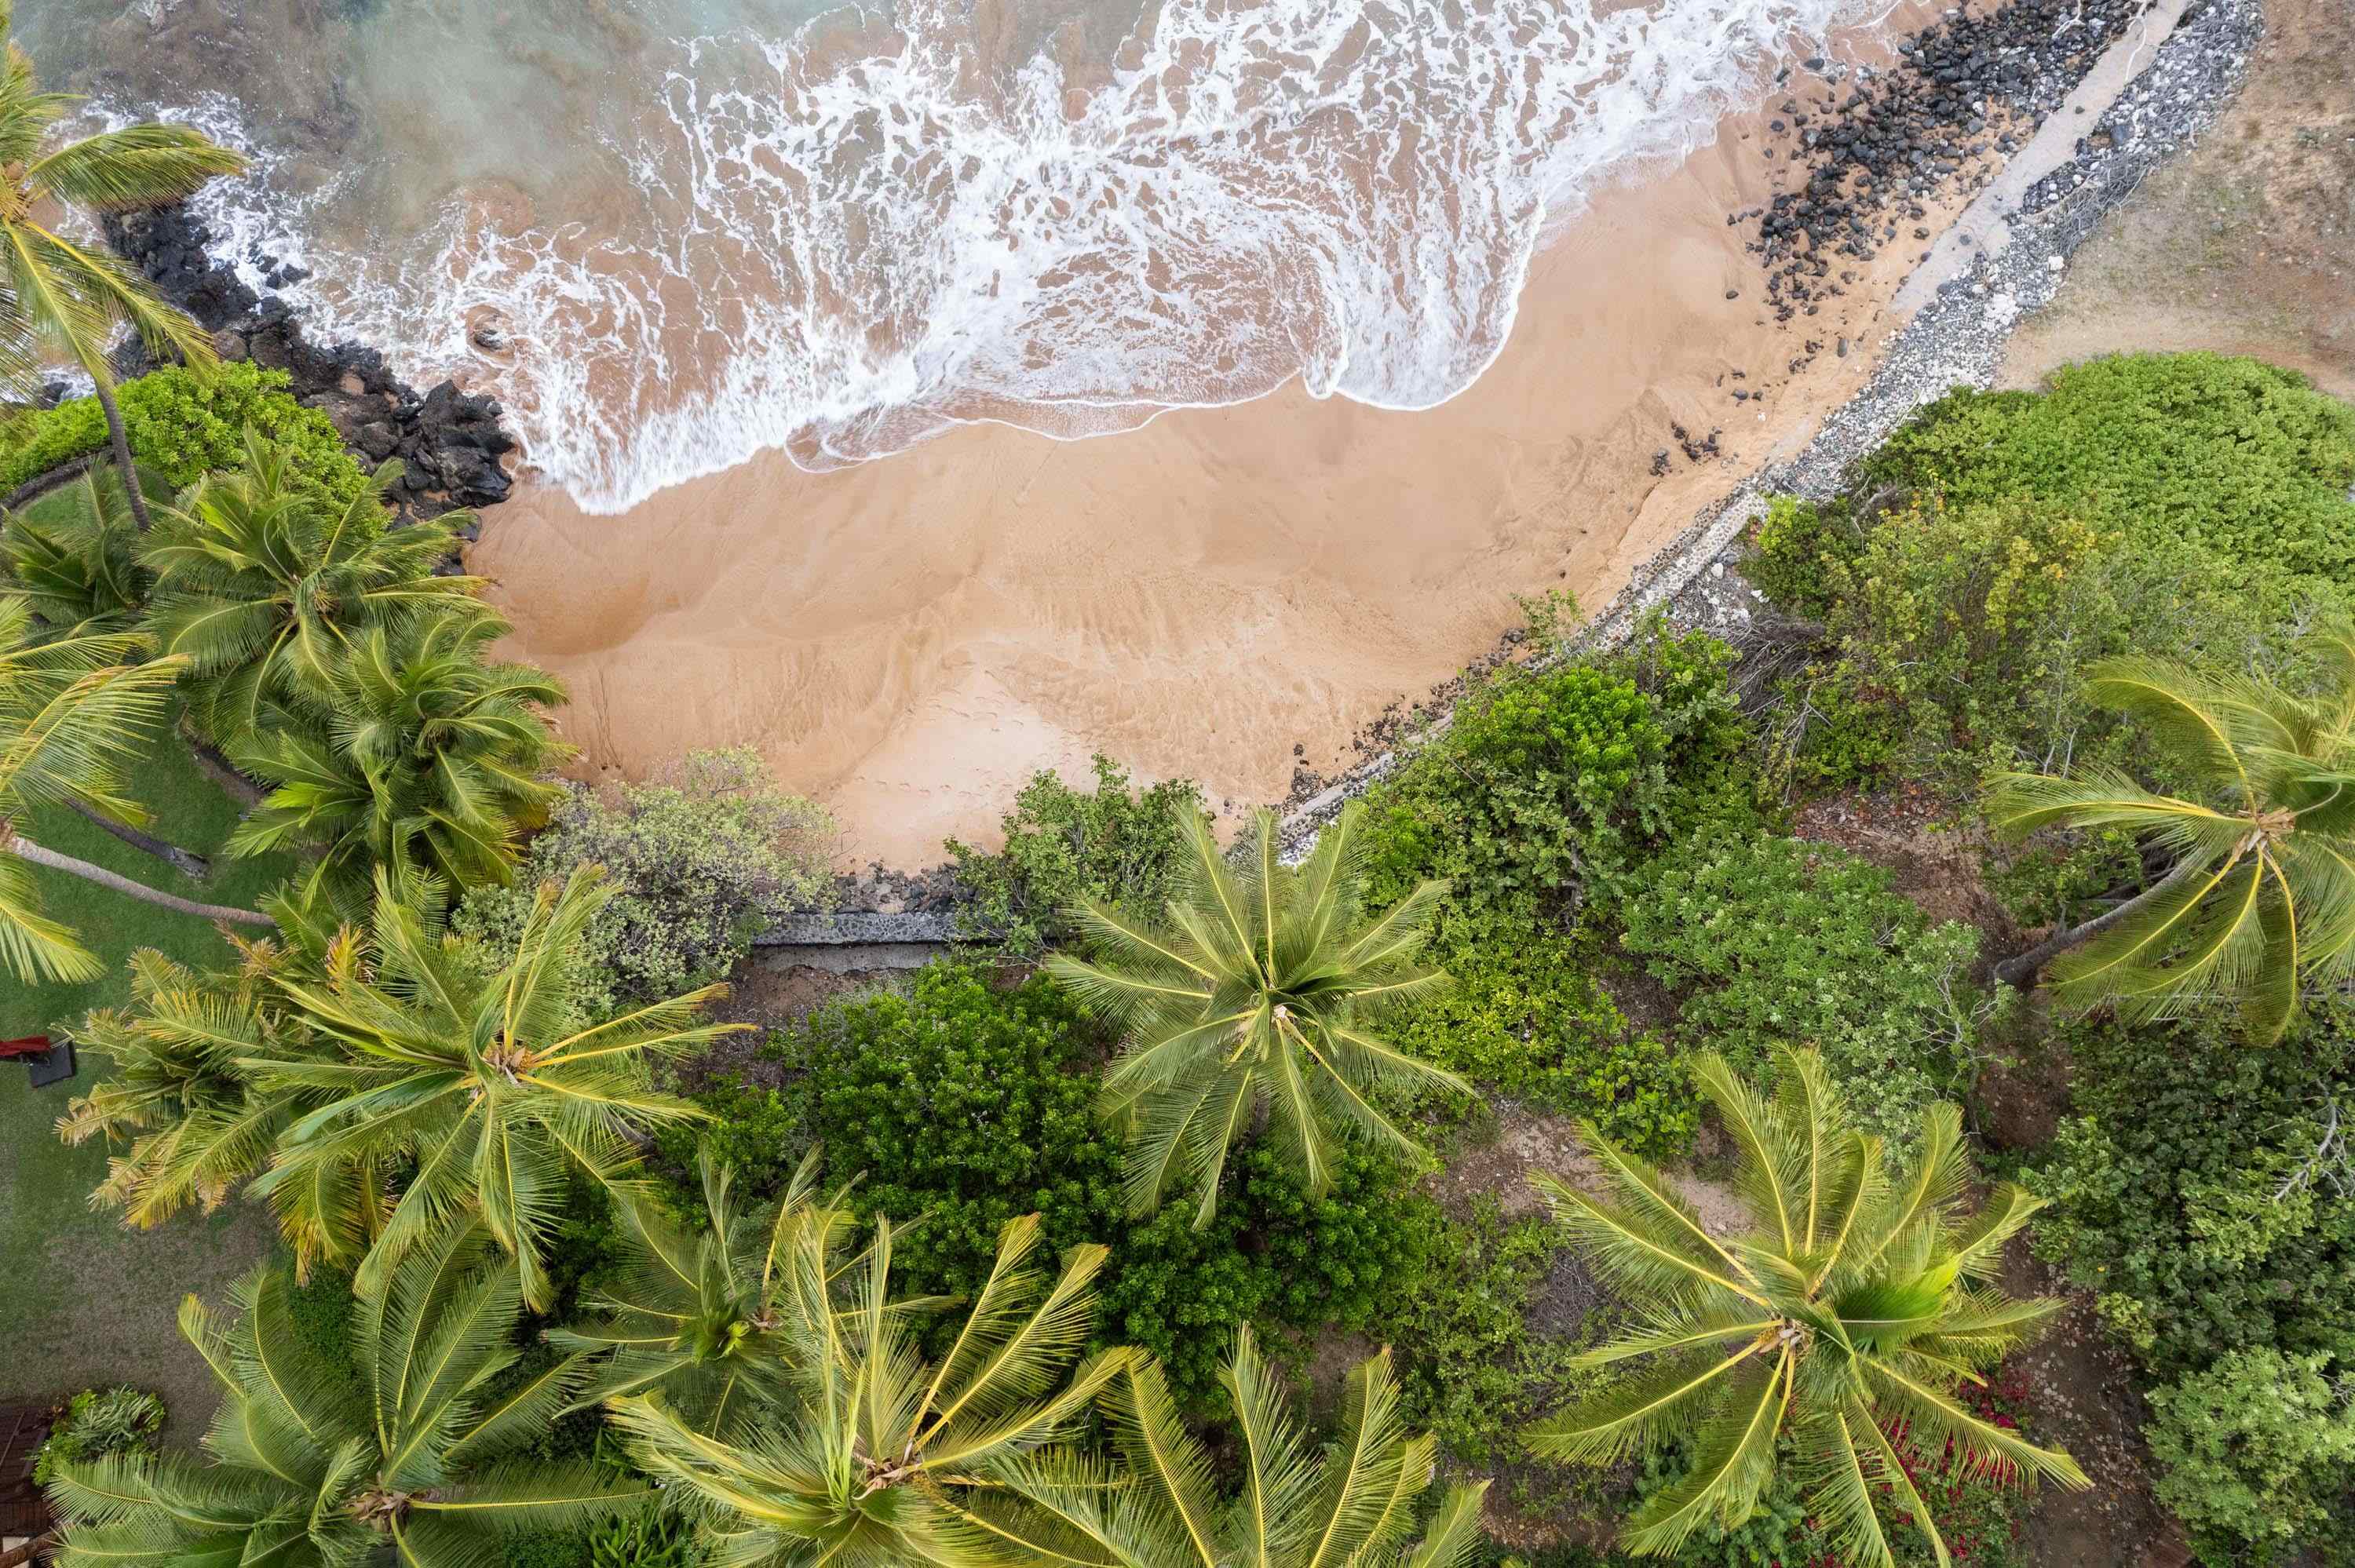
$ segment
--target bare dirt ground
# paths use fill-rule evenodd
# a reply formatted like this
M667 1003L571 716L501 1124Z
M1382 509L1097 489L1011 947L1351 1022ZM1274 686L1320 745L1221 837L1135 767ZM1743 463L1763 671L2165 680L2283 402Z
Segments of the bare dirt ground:
M2017 331L2005 366L2006 385L2032 387L2058 366L2097 355L2138 350L2206 350L2256 356L2302 370L2328 391L2355 397L2355 8L2342 0L2267 0L2267 34L2251 65L2247 84L2201 146L2161 167L2077 252L2056 300Z

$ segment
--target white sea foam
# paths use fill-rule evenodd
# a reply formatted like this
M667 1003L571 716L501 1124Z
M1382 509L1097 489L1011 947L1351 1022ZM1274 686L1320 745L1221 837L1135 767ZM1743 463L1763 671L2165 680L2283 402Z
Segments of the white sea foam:
M1255 398L1298 376L1310 392L1401 409L1434 406L1470 386L1506 342L1531 251L1610 172L1700 145L1726 110L1754 101L1775 66L1882 10L1877 0L1665 0L1597 15L1590 0L1165 0L1105 71L1037 58L1002 73L980 69L972 18L947 0L909 0L893 28L826 16L783 40L729 35L677 41L644 88L650 111L602 147L612 199L513 238L491 235L457 202L415 243L333 246L286 207L270 164L207 199L225 254L257 280L265 256L314 268L323 283L301 294L322 333L377 342L414 379L459 368L505 399L532 463L592 511L619 511L671 484L781 447L811 469L875 459L964 419L996 417L1069 438L1132 427L1158 409ZM485 355L469 333L494 319L510 347ZM233 106L213 100L197 117L233 137Z

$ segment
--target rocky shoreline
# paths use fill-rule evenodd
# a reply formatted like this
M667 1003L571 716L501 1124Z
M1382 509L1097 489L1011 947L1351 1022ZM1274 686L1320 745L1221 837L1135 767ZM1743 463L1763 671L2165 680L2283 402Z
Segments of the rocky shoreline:
M406 470L391 498L408 521L493 505L506 500L513 485L502 460L518 449L496 398L464 393L450 380L421 393L394 376L379 350L350 342L320 346L282 296L258 293L208 252L212 235L183 205L108 218L105 230L111 246L208 331L221 357L284 371L295 399L325 412L354 451L371 464L399 458ZM266 280L274 287L298 283L304 275L286 270ZM470 539L479 532L478 523L464 530ZM145 366L123 366L130 375Z
M1770 102L1767 129L1810 174L1803 185L1726 220L1753 227L1767 309L1794 332L1794 366L1828 347L1805 334L1818 299L1843 291L1842 261L1927 238L1925 200L1957 191L1981 194L1944 238L1926 249L1900 303L1916 311L1864 389L1829 416L1796 460L1759 469L1727 502L1697 518L1590 621L1582 647L1622 640L1642 610L1665 603L1676 622L1753 640L1764 602L1740 576L1748 524L1769 493L1834 494L1850 466L1919 408L1955 385L1987 386L2014 323L2052 296L2071 252L2152 167L2200 132L2232 96L2264 25L2260 0L2019 0L1983 16L1954 12L1902 44L1889 69L1825 75L1822 87ZM501 460L517 450L496 399L462 393L449 381L422 394L392 376L380 353L359 344L314 344L284 299L257 293L208 253L204 225L180 208L109 221L109 239L214 334L222 355L287 371L297 399L325 411L354 449L374 461L398 456L409 469L395 499L409 517L497 504L512 487ZM1396 767L1419 735L1442 726L1461 680L1439 686L1409 715L1393 715L1360 737L1360 762L1337 780L1302 775L1284 809L1286 842L1303 850L1325 820ZM877 871L840 885L850 925L880 914L936 930L955 899L945 867L911 879ZM844 939L832 926L781 937L788 944ZM2026 168L2058 133L2067 138L2049 168ZM1483 663L1513 655L1518 638L1508 637Z
M1639 615L1663 605L1676 626L1709 630L1742 645L1771 638L1771 610L1742 575L1750 525L1774 493L1827 500L1839 492L1851 468L1922 407L1956 387L1992 385L2013 327L2057 291L2071 254L2156 165L2200 135L2233 96L2264 26L2262 0L2090 0L2084 10L2115 17L2107 49L2083 61L2064 97L2033 115L2036 133L2019 138L2014 159L1924 256L1898 302L1915 311L1863 389L1830 415L1796 459L1760 468L1726 501L1704 513L1636 572L1569 646L1574 651L1611 646L1629 637ZM1462 678L1439 686L1411 715L1393 715L1359 741L1361 760L1337 779L1304 779L1280 810L1287 856L1305 855L1325 821L1401 764L1423 737L1444 731ZM2020 0L2018 7L2067 16L2077 8L2051 0ZM1521 638L1513 632L1476 669L1513 656ZM2046 71L2021 72L2032 94ZM1777 252L1763 242L1757 249L1772 268ZM1957 126L1945 139L1968 140Z

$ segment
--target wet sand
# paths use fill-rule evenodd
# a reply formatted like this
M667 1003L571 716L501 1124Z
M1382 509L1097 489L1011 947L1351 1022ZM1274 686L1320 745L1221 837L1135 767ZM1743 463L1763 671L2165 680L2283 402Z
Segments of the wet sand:
M968 426L883 461L812 475L778 454L666 492L623 516L586 516L556 490L526 485L492 516L471 558L517 629L508 650L562 676L574 698L559 719L587 777L640 776L694 747L756 745L787 784L830 805L843 826L846 860L931 864L947 834L986 842L1020 781L1042 767L1077 777L1100 748L1149 779L1188 773L1217 800L1256 804L1285 794L1297 759L1324 771L1345 761L1358 728L1453 673L1519 619L1516 597L1563 587L1592 607L1755 465L1791 451L1863 380L1895 321L1885 305L1920 248L1891 247L1818 316L1774 324L1737 212L1802 177L1757 132L1758 116L1729 121L1713 146L1608 192L1537 258L1508 346L1475 387L1435 410L1391 413L1287 389L1244 407L1169 412L1139 431L1070 443L996 425ZM1687 459L1670 427L1700 440L1720 429L1719 455Z

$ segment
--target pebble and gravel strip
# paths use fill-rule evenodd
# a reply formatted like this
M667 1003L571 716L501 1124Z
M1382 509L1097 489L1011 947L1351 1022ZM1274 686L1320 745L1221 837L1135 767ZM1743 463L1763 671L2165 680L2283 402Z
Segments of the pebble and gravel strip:
M1830 416L1796 460L1761 469L1728 501L1696 519L1593 618L1577 645L1607 646L1627 636L1640 612L1665 602L1677 624L1738 632L1764 605L1739 573L1747 526L1773 493L1830 498L1849 471L1918 408L1957 386L1991 386L2013 326L2057 291L2070 255L2158 163L2200 135L2237 90L2264 26L2260 0L2019 0L1981 19L1952 18L1920 36L1890 71L1853 79L1828 110L1820 94L1785 112L1785 127L1817 166L1806 187L1730 220L1755 222L1773 302L1788 321L1840 281L1837 260L1900 240L1887 230L1902 218L1943 181L1962 177L1982 192L1938 245L1927 248L1898 302L1915 311L1866 387ZM1402 752L1391 747L1290 807L1283 829L1289 853L1304 854L1324 821L1397 766ZM1977 168L1991 146L2011 162Z

